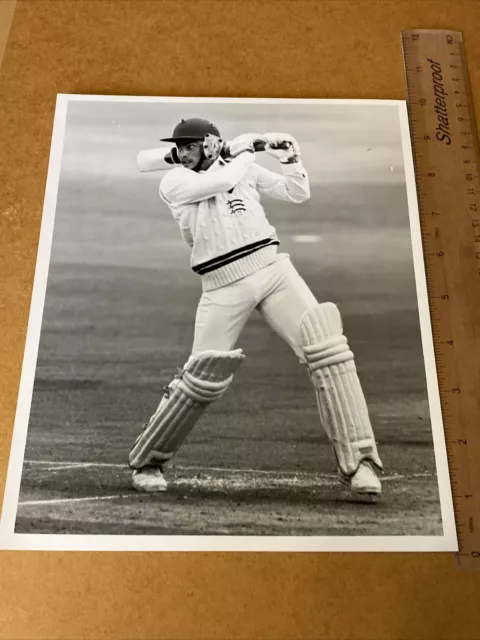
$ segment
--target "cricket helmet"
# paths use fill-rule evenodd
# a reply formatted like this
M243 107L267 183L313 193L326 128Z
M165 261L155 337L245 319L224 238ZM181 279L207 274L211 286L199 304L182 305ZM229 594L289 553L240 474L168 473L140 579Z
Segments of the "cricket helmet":
M161 141L177 143L183 140L204 140L206 135L211 136L215 136L220 139L221 137L219 130L215 125L206 119L198 118L191 118L187 119L182 119L175 127L171 137L161 139Z
M183 119L178 123L174 129L172 137L160 139L161 141L172 142L177 144L194 140L202 142L203 157L197 168L200 166L203 159L214 160L218 158L221 153L224 144L217 127L209 121L201 118L191 118L187 119Z

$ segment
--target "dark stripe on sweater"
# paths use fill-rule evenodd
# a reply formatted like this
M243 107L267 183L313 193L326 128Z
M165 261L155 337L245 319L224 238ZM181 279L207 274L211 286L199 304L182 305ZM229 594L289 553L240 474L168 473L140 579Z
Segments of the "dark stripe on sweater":
M213 271L239 259L247 256L267 246L276 245L280 245L279 241L271 238L267 238L234 250L228 253L192 267L193 271L201 275Z

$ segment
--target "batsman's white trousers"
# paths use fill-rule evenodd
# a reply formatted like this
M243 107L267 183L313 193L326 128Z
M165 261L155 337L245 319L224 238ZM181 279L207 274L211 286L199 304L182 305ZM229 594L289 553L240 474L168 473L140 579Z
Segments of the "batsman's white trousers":
M332 303L318 304L314 295L291 263L288 254L279 254L275 262L251 275L226 286L202 294L197 310L192 353L181 380L165 395L147 427L137 440L130 454L130 464L134 469L153 461L163 464L169 461L193 427L206 405L215 399L210 392L202 375L207 372L208 383L214 385L215 394L220 395L227 389L243 355L232 353L245 325L254 310L258 311L277 334L291 346L301 363L306 364L316 394L321 422L333 446L339 468L344 475L352 475L363 459L369 459L381 468L382 464L378 454L365 400L357 375L352 353L342 332L342 324L338 308ZM196 360L211 353L212 363ZM228 364L226 372L217 365L225 360ZM188 371L189 363L194 371Z
M204 351L214 350L229 351L234 348L243 329L252 313L257 310L274 331L290 345L302 363L306 363L302 346L301 319L306 311L317 304L316 298L291 262L288 254L278 254L275 262L251 275L223 287L203 293L197 309L192 357Z

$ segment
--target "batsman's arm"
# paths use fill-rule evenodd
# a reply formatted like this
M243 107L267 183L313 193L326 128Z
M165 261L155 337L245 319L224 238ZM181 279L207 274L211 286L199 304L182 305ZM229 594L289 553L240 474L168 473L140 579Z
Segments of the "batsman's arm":
M231 189L241 181L254 161L254 152L244 151L229 163L215 171L202 173L198 173L180 168L167 173L162 180L160 186L160 194L167 204L178 205L190 204L204 200Z
M308 175L301 161L293 163L282 164L282 174L273 172L259 165L255 165L257 181L257 188L260 193L279 200L296 203L300 203L304 202L310 198L310 188Z

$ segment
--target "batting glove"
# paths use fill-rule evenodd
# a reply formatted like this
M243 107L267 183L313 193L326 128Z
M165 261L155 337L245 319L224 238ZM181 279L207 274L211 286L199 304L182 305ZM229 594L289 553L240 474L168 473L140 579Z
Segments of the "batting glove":
M278 159L283 164L288 164L298 162L301 156L299 144L294 137L288 134L278 133L268 133L263 136L266 143L265 150L268 154Z
M258 134L243 134L238 136L228 143L228 155L234 157L238 156L241 152L248 151L254 153L254 142L263 137Z

